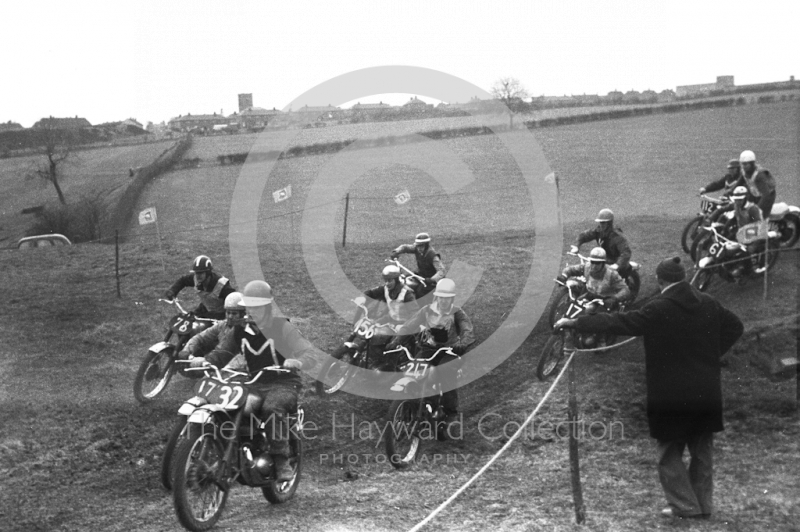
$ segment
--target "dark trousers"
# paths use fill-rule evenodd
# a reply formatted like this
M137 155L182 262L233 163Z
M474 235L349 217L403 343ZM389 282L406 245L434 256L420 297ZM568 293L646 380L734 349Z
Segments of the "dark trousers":
M659 478L668 503L679 516L710 516L713 509L713 433L709 432L675 440L658 440L658 468ZM688 447L690 459L688 470L682 459L684 451Z
M774 190L762 196L757 203L758 206L762 212L764 220L768 220L774 203L776 198L776 191Z
M289 424L287 423L288 415L297 412L299 386L294 383L273 382L268 384L257 386L258 393L262 398L260 416L266 425L266 438L270 445L270 454L289 455Z

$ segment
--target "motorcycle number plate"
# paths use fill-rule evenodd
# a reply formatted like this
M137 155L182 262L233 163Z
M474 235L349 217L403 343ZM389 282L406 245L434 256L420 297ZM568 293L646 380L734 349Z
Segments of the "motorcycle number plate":
M408 376L414 378L421 378L425 376L430 365L427 363L415 362L407 364L404 374Z
M714 243L710 246L709 251L710 255L718 258L724 251L724 246L723 246L718 243Z
M244 405L247 395L243 386L235 384L225 383L215 379L208 378L204 378L195 385L195 392L198 396L203 398L211 404L216 404L226 409L236 409Z
M191 321L187 320L181 315L176 315L178 316L173 317L169 325L170 329L175 333L181 335L189 334L192 330L193 323Z
M356 324L355 331L358 335L368 339L372 338L375 333L375 324L370 320L366 318L363 318Z

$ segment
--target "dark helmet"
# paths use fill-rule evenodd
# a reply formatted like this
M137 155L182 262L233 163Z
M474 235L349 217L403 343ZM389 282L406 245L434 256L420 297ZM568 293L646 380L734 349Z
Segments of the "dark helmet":
M199 255L194 261L190 272L194 273L211 272L213 268L211 259L207 256L203 255Z

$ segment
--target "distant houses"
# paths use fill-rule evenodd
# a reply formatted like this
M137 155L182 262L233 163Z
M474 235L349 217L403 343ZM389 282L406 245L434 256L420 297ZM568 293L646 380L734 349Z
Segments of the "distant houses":
M91 123L87 119L78 117L70 118L56 118L52 117L43 118L36 122L32 127L34 129L67 129L71 130L84 128L87 127L91 127Z
M18 123L10 121L4 123L0 123L0 132L21 130L25 128Z

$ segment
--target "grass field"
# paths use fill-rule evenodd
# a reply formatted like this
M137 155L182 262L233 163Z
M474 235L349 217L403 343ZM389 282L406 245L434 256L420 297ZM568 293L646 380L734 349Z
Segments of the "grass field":
M5 254L7 301L0 351L0 521L4 530L177 530L171 497L159 487L159 458L177 407L191 392L190 382L178 378L155 404L144 408L134 402L130 384L146 347L159 340L171 312L155 300L198 252L210 254L221 272L230 272L227 219L237 166L176 171L156 179L139 206L157 205L163 241L165 272L152 225L136 229L121 250L122 298L115 298L113 247L93 245ZM795 530L800 514L800 437L795 380L771 382L751 364L753 330L767 331L787 353L795 353L798 264L788 252L778 261L768 301L762 301L760 284L712 286L712 293L744 319L750 334L729 356L730 364L723 372L727 430L717 438L716 501L719 514L710 522L668 525L656 514L665 502L656 478L654 445L647 435L641 343L637 342L616 352L578 359L580 415L589 423L622 424L625 434L581 442L582 473L588 521L584 529L573 524L566 442L555 437L524 438L430 526L446 530L707 530L712 531ZM751 148L779 179L780 195L797 195L797 168L797 107L773 104L571 126L535 132L560 181L565 234L571 236L604 205L615 209L643 267L643 296L652 292L654 263L679 250L679 233L696 208L694 190L715 176L740 149ZM409 529L469 478L506 440L504 424L523 420L546 391L533 372L547 333L540 326L503 365L460 391L465 419L464 440L425 446L426 460L402 474L366 458L384 452L374 439L333 435L333 423L376 421L384 415L387 403L340 394L324 401L312 396L309 377L302 401L320 437L306 441L306 469L295 499L280 507L270 507L255 489L235 488L218 528L238 530L273 528L340 531ZM508 193L518 180L506 157L487 139L460 139L447 146L464 157L475 178L460 201L419 197L442 191L411 168L398 173L379 169L359 177L351 193L348 248L336 250L350 281L364 289L376 284L386 252L421 229L430 229L448 264L457 259L485 268L483 279L464 308L474 320L479 342L492 333L511 304L531 263L534 238L523 200ZM281 308L321 349L333 349L349 328L319 297L306 271L298 242L300 215L288 224L273 216L291 211L291 205L262 200L258 251ZM267 193L291 182L300 206L307 193L306 184L332 160L328 155L287 160L268 181ZM542 411L538 423L565 419L566 397L563 385ZM410 188L411 205L397 206L392 200L398 186ZM333 455L356 456L356 463L333 463ZM358 474L356 481L345 481L344 471Z
M97 194L114 195L130 182L129 169L139 167L150 163L169 146L169 142L155 143L74 151L63 167L64 174L59 183L68 202L76 201L84 194ZM27 156L0 159L0 245L10 244L23 235L33 216L20 214L22 209L59 201L53 185L39 178L25 179L44 157L38 156Z

